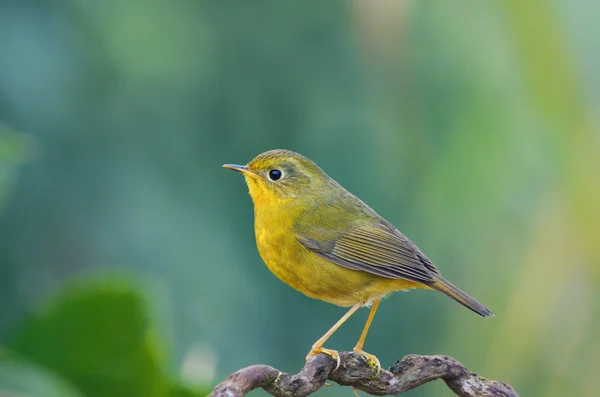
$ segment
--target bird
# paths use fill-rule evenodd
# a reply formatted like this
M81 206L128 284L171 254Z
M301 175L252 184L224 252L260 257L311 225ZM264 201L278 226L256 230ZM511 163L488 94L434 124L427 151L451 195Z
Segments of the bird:
M224 168L243 174L253 203L255 238L259 254L270 271L283 282L307 296L332 304L351 308L327 332L312 345L306 360L320 353L328 354L340 364L339 352L324 347L326 341L361 307L370 307L368 318L353 351L362 356L380 371L381 366L377 357L363 350L366 337L381 300L394 292L415 289L437 290L483 317L494 317L493 313L485 306L446 280L428 257L400 231L359 198L348 191L326 173L313 161L291 150L275 149L260 154L245 165L225 164Z

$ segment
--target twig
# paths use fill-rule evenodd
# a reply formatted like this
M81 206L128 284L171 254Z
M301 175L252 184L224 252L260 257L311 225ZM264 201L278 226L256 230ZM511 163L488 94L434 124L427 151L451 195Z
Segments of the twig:
M310 360L297 375L289 375L267 365L255 365L244 368L232 374L212 391L209 397L240 397L259 387L276 397L303 397L315 392L329 379L343 386L352 386L367 393L380 396L389 395L396 395L437 379L443 379L449 388L457 395L463 397L518 397L517 392L509 385L503 382L489 380L472 373L455 359L445 356L408 355L394 365L389 371L383 369L378 373L363 356L350 352L342 352L340 367L335 371L335 362L329 355L319 354Z

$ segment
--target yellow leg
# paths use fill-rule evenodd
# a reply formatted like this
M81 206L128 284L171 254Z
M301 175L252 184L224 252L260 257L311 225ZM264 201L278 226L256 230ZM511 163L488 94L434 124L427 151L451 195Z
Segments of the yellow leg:
M380 299L378 299L373 302L369 315L361 335L358 342L357 343L355 349L362 350L369 329L380 302Z
M381 366L379 361L376 356L367 353L362 350L367 334L381 300L382 299L378 299L373 302L369 316L366 322L365 326L359 339L356 345L353 350L356 353L363 355L366 359L377 367L377 373L379 373Z
M318 340L314 343L311 350L308 354L306 358L308 360L313 356L320 353L324 353L329 355L336 359L337 363L336 370L340 363L340 359L338 351L326 349L322 347L325 342L349 319L365 302L361 301L350 308L351 309Z

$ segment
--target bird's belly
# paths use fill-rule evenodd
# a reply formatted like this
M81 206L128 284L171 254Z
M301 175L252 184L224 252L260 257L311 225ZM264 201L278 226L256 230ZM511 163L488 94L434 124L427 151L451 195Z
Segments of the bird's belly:
M303 247L294 237L287 234L275 235L271 232L256 232L258 250L263 260L271 272L286 284L310 297L341 306L350 306L360 301L371 301L385 296L391 292L404 289L425 287L419 284L406 280L385 278L361 271L350 270L325 259Z

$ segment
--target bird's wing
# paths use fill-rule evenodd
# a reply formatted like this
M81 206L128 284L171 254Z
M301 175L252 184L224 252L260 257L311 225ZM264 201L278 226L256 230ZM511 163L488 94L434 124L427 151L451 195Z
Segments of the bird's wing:
M434 283L434 275L439 274L437 269L426 256L421 253L415 245L391 225L384 221L372 221L353 226L341 232L319 231L301 233L297 231L296 236L301 244L308 249L338 265L354 270L358 270L367 272L391 279L405 279L422 283ZM323 240L322 235L327 236Z

